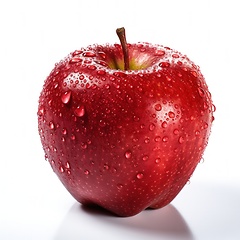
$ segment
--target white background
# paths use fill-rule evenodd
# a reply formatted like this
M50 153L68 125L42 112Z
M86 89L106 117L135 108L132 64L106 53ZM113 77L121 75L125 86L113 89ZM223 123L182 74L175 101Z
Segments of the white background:
M0 3L0 157L0 240L42 239L47 240L81 239L85 240L98 239L176 239L231 240L240 239L240 165L239 160L240 112L239 88L240 76L240 39L239 28L240 22L239 1L211 1L207 0L195 1L191 0L173 1L149 0L145 1L83 0L52 1L8 0ZM87 209L78 204L63 187L45 160L37 130L37 110L38 98L44 81L56 62L73 50L95 43L114 43L118 41L115 29L123 26L127 29L128 42L144 41L161 44L179 50L200 66L207 82L217 109L208 147L204 155L204 162L199 164L190 182L170 205L162 209L153 211L145 211L131 218L117 218L102 211Z

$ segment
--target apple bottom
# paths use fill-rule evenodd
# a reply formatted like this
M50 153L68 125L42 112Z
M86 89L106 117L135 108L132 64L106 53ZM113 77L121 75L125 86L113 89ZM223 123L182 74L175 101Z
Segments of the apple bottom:
M114 179L110 181L103 177L97 181L93 178L91 181L91 176L86 174L86 179L75 181L66 181L62 175L58 176L65 187L76 200L83 205L91 207L99 206L109 211L118 216L127 217L135 215L148 208L153 209L159 209L169 204L178 194L190 178L185 177L172 179L171 181L159 180L157 184L156 181L146 182L142 179L126 179L125 184L117 184ZM145 172L144 177L154 178L153 174L149 172ZM191 176L195 168L191 168L189 172L184 176ZM130 184L126 183L130 182Z

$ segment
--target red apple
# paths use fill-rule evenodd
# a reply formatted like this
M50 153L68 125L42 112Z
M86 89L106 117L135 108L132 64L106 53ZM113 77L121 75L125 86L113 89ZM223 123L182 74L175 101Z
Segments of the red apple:
M188 181L202 157L205 148L207 144L213 119L214 106L206 82L198 67L184 55L167 47L147 43L127 44L123 28L117 30L122 44L92 45L72 53L57 64L45 81L39 100L38 119L38 128L46 158L63 184L76 200L86 205L98 205L120 216L129 216L134 215L147 208L160 208L170 203L176 196Z

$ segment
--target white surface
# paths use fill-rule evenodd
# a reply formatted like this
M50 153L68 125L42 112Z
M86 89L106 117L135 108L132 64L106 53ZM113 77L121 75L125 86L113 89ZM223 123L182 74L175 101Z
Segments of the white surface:
M104 1L90 0L46 1L15 0L0 2L0 59L1 73L0 112L1 156L0 191L0 240L28 240L101 239L166 239L235 240L240 239L240 182L239 143L240 129L238 123L240 118L239 107L239 67L240 45L239 25L240 19L238 1L184 1L150 1ZM44 158L37 130L37 101L44 80L51 70L54 64L73 50L95 43L116 42L115 28L125 26L129 42L145 41L162 44L178 50L186 54L200 66L209 86L216 107L215 120L207 150L204 156L204 162L197 167L191 181L171 204L165 208L154 211L145 211L134 217L128 218L116 218L102 211L81 208L62 186Z

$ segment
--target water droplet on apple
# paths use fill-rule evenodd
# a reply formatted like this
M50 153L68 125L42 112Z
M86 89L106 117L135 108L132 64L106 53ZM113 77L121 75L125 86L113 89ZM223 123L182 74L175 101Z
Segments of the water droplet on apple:
M85 52L82 54L84 57L94 57L97 55L93 52L89 51Z
M67 91L62 95L61 100L64 104L65 104L69 103L71 96L71 91Z
M174 118L175 117L175 113L171 111L168 113L168 115L170 118Z
M104 164L104 168L103 166L104 170L109 170L109 168L110 168L108 164Z
M142 159L143 161L147 161L149 157L148 155L144 155Z
M167 122L165 120L164 122L162 122L161 126L163 127L161 128L166 128L167 126Z
M159 65L160 67L165 68L169 67L170 65L170 63L168 62L161 62Z
M48 155L46 153L44 156L46 161L48 161Z
M89 65L86 67L90 70L96 70L96 66L94 65Z
M165 55L165 51L163 50L158 49L157 51L156 49L155 55L160 56L164 56Z
M171 80L172 82L172 78L168 76L166 76L166 80L170 82Z
M137 179L141 180L139 179L141 179L145 176L144 175L143 173L139 173L136 175Z
M184 141L184 139L181 135L178 140L178 141L181 145Z
M83 149L87 149L88 145L86 142L82 142L81 145L82 150Z
M62 130L62 134L65 135L67 134L67 131L64 127Z
M66 168L69 169L70 169L70 163L68 162L66 162Z
M212 105L212 112L215 112L216 111L216 107L213 103Z
M72 56L80 55L83 51L81 50L75 50L72 54Z
M59 170L62 174L64 172L64 168L61 166L60 165Z
M97 74L101 75L105 75L106 73L106 71L102 69L101 69L97 71Z
M49 127L52 131L55 127L55 126L53 122L51 120L49 123Z
M132 156L132 152L128 150L128 151L125 152L125 157L126 159L130 159Z
M104 52L98 52L98 54L102 59L106 59L106 53Z
M155 124L151 123L149 126L149 130L152 131L155 129Z
M67 140L63 137L61 137L61 141L64 142Z
M161 160L160 158L156 158L155 161L156 164L159 164Z
M85 107L82 105L78 106L74 111L74 114L78 117L83 117L85 114Z
M195 136L199 136L200 135L200 131L198 130L195 131Z
M71 140L75 140L76 138L76 137L73 133L71 136Z
M169 138L166 136L165 135L162 139L163 142L168 142Z
M204 129L207 129L208 127L208 123L206 121L203 126Z
M205 93L203 89L200 87L199 86L198 91L199 95L202 97L204 97Z
M87 175L91 174L90 173L90 171L86 169L85 171L84 169L84 174Z
M190 72L194 77L198 77L198 75L196 71L192 71Z
M117 184L117 187L119 190L123 188L123 185L121 184Z
M144 143L148 144L150 141L151 140L147 137L146 139L145 137Z
M162 107L161 104L156 104L154 107L156 111L161 111Z
M154 140L155 142L159 142L161 139L161 137L160 136L156 136Z
M176 135L180 134L179 133L179 130L178 129L174 129L173 133Z
M45 110L43 106L41 106L38 111L38 116L41 117L44 115Z
M82 61L82 58L75 56L77 57L73 57L69 62L71 64L77 63Z
M203 157L202 157L199 162L201 164L205 162L203 161L205 161Z
M171 55L173 56L171 57L175 58L179 58L179 55L175 53Z

